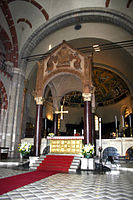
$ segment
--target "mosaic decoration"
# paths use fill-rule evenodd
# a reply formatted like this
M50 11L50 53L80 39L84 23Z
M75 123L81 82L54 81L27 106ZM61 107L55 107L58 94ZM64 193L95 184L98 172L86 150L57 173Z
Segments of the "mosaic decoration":
M119 76L112 72L111 71L95 67L94 72L94 85L96 89L95 94L96 100L96 104L97 102L98 106L102 106L112 104L117 102L129 95L129 91L125 83ZM61 102L63 102L64 97L65 99L65 105L68 106L77 106L77 104L80 104L82 106L84 105L83 96L82 98L82 93L77 91L74 91L67 94L62 98Z

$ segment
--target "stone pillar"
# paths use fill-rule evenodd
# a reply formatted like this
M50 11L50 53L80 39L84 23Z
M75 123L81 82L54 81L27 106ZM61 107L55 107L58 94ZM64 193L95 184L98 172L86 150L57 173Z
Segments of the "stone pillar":
M83 93L82 95L84 98L84 143L87 144L92 143L92 118L91 103L91 93Z
M35 100L37 105L36 106L36 118L35 131L34 146L34 152L35 156L40 156L40 152L41 138L41 134L42 122L43 106L43 98L41 97L36 97Z
M53 121L54 125L53 123L53 128L54 130L53 131L55 136L58 135L58 114L54 113L53 117Z
M13 157L17 157L19 156L18 145L20 142L20 133L21 119L21 115L22 103L23 95L24 83L25 75L21 69L17 68L13 68L13 75L10 92L9 97L9 101L8 112L6 132L5 141L5 146L10 148L10 156Z
M23 125L24 113L25 99L26 94L27 90L27 88L24 88L23 93L22 106L21 116L21 120L20 133L20 140L21 142L21 138L24 137L22 135L23 129Z

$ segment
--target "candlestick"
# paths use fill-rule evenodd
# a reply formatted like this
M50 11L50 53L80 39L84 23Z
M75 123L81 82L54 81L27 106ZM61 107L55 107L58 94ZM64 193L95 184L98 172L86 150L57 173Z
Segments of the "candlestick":
M125 127L124 120L124 116L122 114L122 127L124 128Z
M101 118L99 118L99 147L103 146L102 145L101 136Z
M115 116L115 126L117 130L117 116Z
M132 128L131 119L131 115L129 115L129 124L130 128Z
M74 136L76 133L76 129L74 129Z

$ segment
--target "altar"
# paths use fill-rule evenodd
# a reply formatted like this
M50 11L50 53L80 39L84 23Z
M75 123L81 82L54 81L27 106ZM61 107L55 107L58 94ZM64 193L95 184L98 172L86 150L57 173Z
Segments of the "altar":
M55 136L53 137L47 137L47 138L50 142L50 153L61 154L81 154L82 148L82 140L85 138L82 136Z

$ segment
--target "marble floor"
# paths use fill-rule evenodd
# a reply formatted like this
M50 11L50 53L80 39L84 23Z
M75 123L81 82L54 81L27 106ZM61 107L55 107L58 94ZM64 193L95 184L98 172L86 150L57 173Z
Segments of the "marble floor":
M102 174L90 172L82 172L78 174L57 174L41 180L9 192L0 196L0 200L4 199L9 200L38 200L42 199L47 200L100 200L133 200L133 172L125 171L113 171L109 172L103 173ZM0 168L0 178L14 175L16 174L25 173L26 171L17 170L4 168Z

